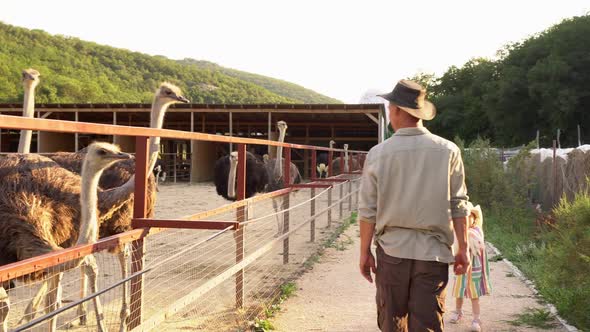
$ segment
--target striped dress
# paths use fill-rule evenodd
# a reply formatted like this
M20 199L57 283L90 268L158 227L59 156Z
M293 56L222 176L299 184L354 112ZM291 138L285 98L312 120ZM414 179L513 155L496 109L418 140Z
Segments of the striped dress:
M483 239L483 231L478 226L469 228L468 232L469 240L469 244L471 255L471 265L467 273L460 275L455 275L452 293L455 298L465 298L476 299L482 296L491 294L491 283L489 279L490 274L486 251ZM478 246L474 245L475 243L479 244ZM480 247L477 249L472 247Z

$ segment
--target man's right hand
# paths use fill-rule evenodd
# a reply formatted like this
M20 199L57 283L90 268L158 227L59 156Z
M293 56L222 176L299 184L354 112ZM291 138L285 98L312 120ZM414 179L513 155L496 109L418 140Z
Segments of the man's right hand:
M454 272L457 275L461 275L466 273L467 272L470 265L470 260L469 258L467 249L463 249L465 250L459 250L457 254L455 255Z

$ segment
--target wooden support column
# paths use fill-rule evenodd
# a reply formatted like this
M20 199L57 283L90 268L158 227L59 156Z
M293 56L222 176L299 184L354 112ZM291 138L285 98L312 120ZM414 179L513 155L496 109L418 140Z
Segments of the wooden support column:
M290 175L291 153L291 147L283 147L285 160L284 167L283 180L286 187L290 185ZM284 215L284 221L283 232L284 234L289 232L289 221L290 194L283 195L283 209L285 210ZM283 263L285 264L289 263L289 237L286 237L283 241ZM277 156L278 159L282 156Z
M316 178L316 173L315 166L317 163L316 158L317 160L317 152L314 148L311 152L311 178L314 182ZM311 209L310 213L311 217L315 217L316 205L315 192L315 188L311 188L311 205L310 209ZM313 242L315 241L315 223L316 219L313 218L310 223L310 241Z
M230 110L229 115L229 136L232 137L233 137L233 114ZM233 143L230 142L229 150L230 154L233 150Z
M237 196L238 200L244 200L246 197L246 145L241 143L237 145L238 153L237 182L238 189ZM241 226L234 232L234 236L236 244L236 264L238 264L244 259L245 253L245 226ZM235 274L236 290L236 308L239 309L244 307L244 270L242 269ZM239 222L243 222L247 220L248 211L246 206L242 206L237 209L236 213L236 217Z
M202 113L201 124L201 132L204 133L206 132L206 124L205 113Z
M191 162L190 164L191 166L189 180L189 184L192 184L194 179L194 172L196 164L194 161L196 158L194 157L196 153L195 148L194 140L190 140L190 158ZM194 133L194 113L191 109L190 116L190 131Z
M76 131L75 135L74 150L76 153L79 149L79 135ZM77 110L75 113L75 122L78 122L79 118L79 113Z
M148 137L136 137L136 151L135 160L136 164L135 177L134 207L133 214L134 218L147 218L147 186L149 158L149 141ZM131 286L130 315L128 325L129 330L141 325L142 321L143 301L143 283L144 275L142 274L132 278L130 282ZM131 242L131 275L143 270L144 263L145 245L143 238Z
M272 133L272 124L271 119L272 121L272 116L271 112L268 112L268 119L267 140L272 140L271 131ZM270 158L271 154L271 148L272 148L269 144L267 147L267 153L269 156Z
M305 180L310 178L309 169L309 150L305 149L304 152L304 176ZM305 145L309 145L309 127L307 124L306 127ZM315 174L314 168L315 162L312 162L311 175L312 173L311 177L313 178L313 174Z
M113 111L113 125L117 125L117 112L115 111ZM114 145L116 140L115 137L117 136L113 135L113 138L112 141Z

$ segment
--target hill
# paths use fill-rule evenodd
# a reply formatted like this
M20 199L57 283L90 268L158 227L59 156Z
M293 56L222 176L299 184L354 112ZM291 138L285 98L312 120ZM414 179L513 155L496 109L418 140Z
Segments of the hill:
M325 96L314 91L286 81L265 76L246 72L230 68L226 68L214 63L207 61L191 59L187 58L179 61L182 63L197 66L198 68L218 71L226 75L261 86L270 91L279 95L301 101L305 103L343 103L336 99Z
M128 103L151 102L152 94L161 81L169 81L180 86L192 103L294 103L333 102L337 101L290 83L244 72L231 75L225 74L226 68L197 66L193 64L174 60L161 56L153 56L85 41L76 38L59 35L52 35L41 30L31 30L0 23L0 102L21 102L23 91L20 81L20 74L23 69L31 67L41 71L41 83L37 89L36 102L41 103ZM255 79L248 80L240 77L253 77L262 82L281 82L273 85L281 87L271 90L255 83ZM305 91L315 99L305 98Z

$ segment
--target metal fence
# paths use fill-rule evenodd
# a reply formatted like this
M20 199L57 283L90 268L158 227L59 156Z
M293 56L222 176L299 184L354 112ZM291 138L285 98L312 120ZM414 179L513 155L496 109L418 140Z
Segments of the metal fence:
M290 149L311 149L312 167L315 168L316 150L328 150L332 160L334 151L344 153L339 150L253 139L235 138L178 131L92 124L40 119L29 119L0 115L0 128L108 134L116 130L119 135L137 136L136 149L136 173L133 230L102 239L97 242L65 249L0 267L0 321L2 329L20 331L73 330L132 330L136 331L189 329L222 331L247 328L251 321L265 311L279 295L281 285L297 276L305 267L305 262L314 255L339 224L357 208L360 170L354 169L337 176L317 179L313 168L311 181L301 184L289 184L283 189L245 199L245 144L283 145L285 154L285 178L289 179ZM238 145L238 201L211 210L173 219L146 219L146 189L148 157L148 136L228 142ZM349 151L351 160L356 157L362 166L364 151ZM33 281L27 281L32 274L40 276ZM278 203L279 210L273 209L273 199ZM16 287L8 288L10 282L14 282Z

